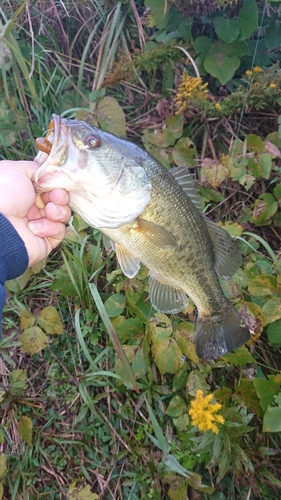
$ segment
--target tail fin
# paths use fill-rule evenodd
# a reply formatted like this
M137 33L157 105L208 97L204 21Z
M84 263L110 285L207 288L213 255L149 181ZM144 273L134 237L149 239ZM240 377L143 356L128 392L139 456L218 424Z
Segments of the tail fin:
M201 318L199 314L196 326L195 335L196 351L199 358L215 359L247 342L250 338L250 333L247 327L243 324L240 316L236 309L229 303L228 307L224 310L222 314Z

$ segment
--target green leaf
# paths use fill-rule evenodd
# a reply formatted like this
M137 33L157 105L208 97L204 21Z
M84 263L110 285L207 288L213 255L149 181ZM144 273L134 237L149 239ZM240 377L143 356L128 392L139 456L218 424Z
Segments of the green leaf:
M198 54L202 54L203 57L205 57L211 48L212 46L212 41L209 37L205 36L200 36L194 39L194 49Z
M272 299L268 300L264 306L263 307L263 311L266 317L267 324L268 323L272 323L281 318L281 298L279 297L273 297Z
M187 137L182 137L176 144L174 148L173 147L172 155L174 162L179 166L193 165L194 164L194 160L196 153L196 149L193 147L194 145L193 141Z
M127 319L123 316L118 316L112 319L112 323L115 329L121 344L124 344L126 341L135 337L142 336L144 332L143 322L137 318L129 318Z
M269 342L270 342L273 344L281 345L281 319L278 320L270 324L267 328L267 334Z
M278 200L281 200L281 183L277 185L276 185L273 191L275 196Z
M253 211L253 222L257 224L261 224L262 225L271 223L271 218L276 212L278 208L278 204L274 197L270 193L266 193L259 196L259 199L255 200Z
M188 377L187 386L186 386L188 394L195 397L198 390L202 390L204 393L210 390L210 386L207 383L203 374L198 370L192 370L189 375Z
M7 280L5 283L5 288L12 292L17 293L18 293L24 289L30 279L34 274L31 268L28 268L21 276L12 280Z
M162 313L156 313L154 317L150 318L148 322L147 329L148 336L150 341L154 342L157 340L166 340L170 338L172 334L173 330L171 321L168 316Z
M257 395L255 388L253 384L249 379L245 378L241 378L239 382L235 388L235 397L238 403L246 406L250 411L254 408L259 416L263 416L263 411L260 404L260 400Z
M272 162L271 155L267 153L263 154L262 154L259 159L259 163L261 167L262 175L265 179L269 179L272 168Z
M27 416L21 416L18 422L18 430L20 435L25 442L30 447L32 447L32 429L33 431L32 420Z
M273 375L269 375L267 379L255 377L253 380L253 384L255 388L260 401L261 406L264 411L268 406L272 405L274 396L278 393L280 385L280 381Z
M56 309L52 306L48 306L41 311L37 317L37 321L38 323L44 331L50 335L62 335L64 332L64 328L59 315Z
M178 479L178 480L174 482L167 492L169 500L186 500L187 496L186 497L187 486L185 482L185 480L182 480Z
M174 374L178 372L184 365L184 362L182 358L183 354L175 340L172 338L165 339L159 338L153 341L151 351L155 362L161 374L169 373Z
M230 43L237 39L239 35L240 31L239 25L236 20L232 19L229 19L222 16L215 18L214 22L214 26L218 37L219 38L223 40L227 43Z
M240 59L236 56L228 56L221 48L220 52L219 49L217 52L207 56L204 62L204 67L206 71L219 80L222 85L224 85L234 77L235 71L239 68L240 64Z
M248 151L258 153L262 152L265 148L265 144L263 140L257 135L253 134L249 134L245 139L247 148Z
M253 275L252 273L248 273L248 289L251 295L256 296L261 296L272 295L276 293L277 283L277 278L274 276L264 274L262 275Z
M170 133L172 133L175 139L179 139L182 136L183 132L184 121L184 117L183 113L178 113L180 114L169 116L165 121L165 122Z
M231 365L234 366L243 366L249 363L255 362L255 360L249 351L245 346L240 346L242 347L237 348L234 352L228 353L220 357L223 359Z
M125 137L126 135L126 121L124 112L117 100L110 96L107 96L100 99L97 106L96 114L100 127L107 131L117 135Z
M5 454L3 453L1 453L0 456L0 482L2 482L6 475L7 471L7 459ZM0 498L1 500L1 495Z
M116 293L112 295L104 302L104 306L109 317L111 318L117 316L122 313L125 307L126 299L124 295L119 293Z
M268 407L265 413L263 421L263 425L262 432L281 432L281 408L279 407Z
M208 158L205 158L202 163L201 172L201 182L204 184L210 184L214 189L221 185L224 180L228 177L228 170L220 161Z
M98 500L99 496L98 494L94 493L91 492L91 487L90 485L86 485L83 483L78 479L75 479L69 486L67 498L69 500Z
M177 395L178 396L174 396L170 402L166 411L166 414L172 417L178 417L182 415L187 412L187 407L185 402L181 397Z
M36 320L35 316L30 313L30 312L23 309L21 309L20 312L20 317L21 329L24 330L34 325Z
M173 418L173 423L179 432L180 431L186 431L190 421L188 413L187 412L182 415L176 418Z
M14 396L19 396L23 394L27 386L26 384L27 378L27 370L19 369L15 370L13 370L9 375L9 385L10 383L9 392Z
M49 342L48 338L41 328L37 326L33 326L35 327L28 328L23 334L19 336L19 340L22 344L22 349L27 353L31 355L31 356L37 353L46 348Z
M253 32L259 27L258 20L258 11L257 4L255 0L244 0L243 4L239 12L237 21L240 29L240 34L239 39L242 40L248 39Z

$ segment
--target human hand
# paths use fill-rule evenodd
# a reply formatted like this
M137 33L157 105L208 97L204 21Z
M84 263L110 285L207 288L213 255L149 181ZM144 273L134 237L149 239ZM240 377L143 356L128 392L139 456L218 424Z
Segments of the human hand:
M39 166L35 161L12 161L4 160L0 162L0 211L12 224L24 242L26 247L29 259L29 266L32 266L44 259L63 239L65 235L65 223L68 222L71 216L71 212L67 204L69 201L69 196L67 192L61 189L56 189L44 194L40 197L35 192L31 179L35 171Z

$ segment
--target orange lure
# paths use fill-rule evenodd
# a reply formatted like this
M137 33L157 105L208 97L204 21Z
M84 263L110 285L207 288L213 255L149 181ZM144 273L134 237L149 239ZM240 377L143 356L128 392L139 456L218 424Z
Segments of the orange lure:
M48 139L48 137L52 131L54 127L54 123L53 120L52 120L49 125L48 133L47 133L46 137L41 137L36 139L36 145L39 150L45 153L50 154L52 146L52 144Z

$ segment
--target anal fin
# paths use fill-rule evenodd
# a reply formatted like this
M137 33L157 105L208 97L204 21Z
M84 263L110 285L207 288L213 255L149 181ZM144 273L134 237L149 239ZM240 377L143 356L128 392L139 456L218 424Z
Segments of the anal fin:
M149 292L150 300L153 306L157 311L165 313L177 313L181 311L187 307L188 303L188 298L182 290L161 282L152 276L149 276Z

